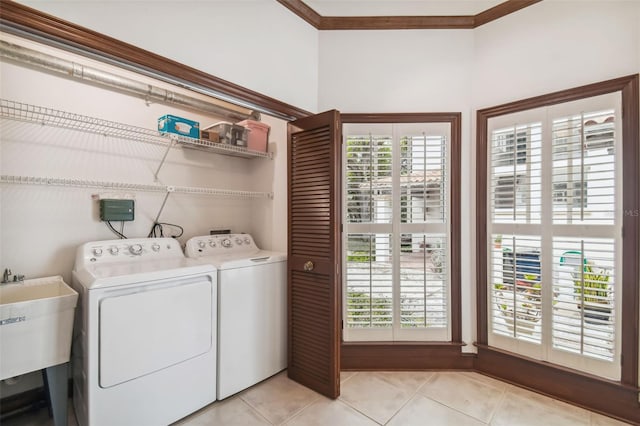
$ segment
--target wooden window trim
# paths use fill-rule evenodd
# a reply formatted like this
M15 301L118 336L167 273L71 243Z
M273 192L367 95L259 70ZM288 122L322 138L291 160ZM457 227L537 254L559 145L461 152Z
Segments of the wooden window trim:
M640 206L640 174L637 169L640 159L639 127L640 123L639 98L639 75L636 74L483 109L477 111L476 141L477 145L476 187L477 277L477 344L479 348L476 368L480 371L592 409L599 410L629 420L640 422L640 411L637 407L638 379L638 353L639 291L638 286L640 270L637 260L640 253L640 230L638 213ZM488 168L487 160L488 140L487 130L489 118L531 109L553 105L618 91L622 94L623 179L622 208L629 213L623 216L622 314L621 321L621 382L615 382L547 363L541 362L488 346L487 269L487 200ZM588 395L600 395L595 400Z
M461 170L461 113L455 112L436 113L341 114L342 123L437 123L450 123L451 127L450 155L451 167L450 179L451 191L451 284L451 342L341 342L341 367L346 370L362 369L371 370L409 370L438 368L451 369L455 368L467 369L472 367L472 357L464 357L459 348L465 345L462 341L461 314L461 212L460 208Z

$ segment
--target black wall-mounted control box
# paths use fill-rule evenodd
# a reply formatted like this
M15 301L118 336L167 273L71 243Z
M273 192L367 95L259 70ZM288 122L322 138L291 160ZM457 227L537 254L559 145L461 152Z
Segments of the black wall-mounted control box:
M134 200L128 199L100 199L100 221L134 221Z

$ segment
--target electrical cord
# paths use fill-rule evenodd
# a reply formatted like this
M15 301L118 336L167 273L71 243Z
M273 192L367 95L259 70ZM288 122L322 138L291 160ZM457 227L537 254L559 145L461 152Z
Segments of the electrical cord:
M148 235L149 238L154 237L165 237L165 231L164 227L175 228L179 230L179 235L169 235L173 238L178 238L182 236L185 230L181 226L174 224L158 222L155 222L152 226L150 233Z
M110 221L105 221L105 223L111 231L115 234L121 239L127 239L127 237L122 233L116 230L113 226Z

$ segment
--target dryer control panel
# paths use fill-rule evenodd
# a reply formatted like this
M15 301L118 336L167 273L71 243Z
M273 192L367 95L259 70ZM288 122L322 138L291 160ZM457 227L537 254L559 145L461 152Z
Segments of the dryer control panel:
M185 249L185 253L187 257L194 258L206 256L212 256L229 253L255 252L259 250L250 234L222 234L220 235L214 235L194 237L187 241Z
M137 239L122 239L90 242L83 245L78 250L77 255L76 264L100 263L100 264L125 261L134 262L138 260L142 261L155 259L178 258L184 258L179 242L172 238L141 238Z

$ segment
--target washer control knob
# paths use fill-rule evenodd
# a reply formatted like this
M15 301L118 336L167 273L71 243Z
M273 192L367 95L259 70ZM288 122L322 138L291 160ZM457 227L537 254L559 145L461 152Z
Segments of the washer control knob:
M228 238L226 238L221 241L221 245L225 248L230 248L232 244L231 240Z
M235 239L236 244L241 245L243 244L243 240L242 239L238 237L238 238Z
M244 243L246 244L250 244L250 240L249 237L245 237L244 239Z
M141 244L134 244L129 247L129 249L130 253L134 255L141 255L143 250L143 248Z
M113 255L117 255L119 252L119 250L117 246L111 246L109 249L110 254Z
M102 256L103 252L104 251L100 248L94 248L93 251L94 256L98 257Z
M198 245L200 248L204 248L206 247L206 243L204 241L200 241L199 240Z
M161 247L160 246L159 244L155 243L151 246L151 247L154 252L159 252Z
M212 239L209 243L210 247L214 248L215 246L216 248L216 242L213 240Z

